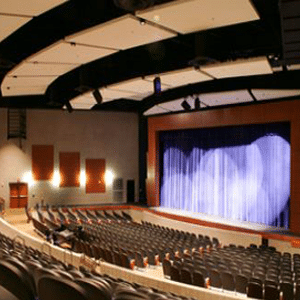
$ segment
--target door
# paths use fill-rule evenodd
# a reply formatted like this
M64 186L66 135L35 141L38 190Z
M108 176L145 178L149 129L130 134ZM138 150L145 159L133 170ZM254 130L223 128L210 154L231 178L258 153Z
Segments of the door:
M20 182L16 183L9 183L10 189L10 208L22 208L26 206L28 202L28 187L27 183L23 183Z

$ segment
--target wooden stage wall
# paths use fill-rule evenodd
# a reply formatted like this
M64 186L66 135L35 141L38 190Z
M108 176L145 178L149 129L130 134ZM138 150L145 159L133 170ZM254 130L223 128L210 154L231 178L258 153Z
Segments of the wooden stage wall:
M173 115L157 116L148 118L148 149L147 172L147 180L146 184L147 190L147 202L149 206L159 206L159 146L158 139L160 131L183 129L202 128L232 126L284 122L290 122L291 156L291 192L290 215L290 230L294 233L300 233L300 138L300 102L297 100L290 101L286 101L267 103L259 103L255 105L230 107L221 109L199 111L195 112L174 114Z

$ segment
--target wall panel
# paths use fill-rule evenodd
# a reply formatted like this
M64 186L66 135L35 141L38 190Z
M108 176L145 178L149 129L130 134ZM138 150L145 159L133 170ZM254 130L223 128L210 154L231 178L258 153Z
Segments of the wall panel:
M105 193L106 188L105 181L105 159L86 159L86 193Z
M60 187L79 187L80 185L80 153L78 152L60 152L59 154L60 176L61 178L60 183Z
M32 168L33 178L36 180L51 180L53 174L54 168L54 146L52 145L32 145Z

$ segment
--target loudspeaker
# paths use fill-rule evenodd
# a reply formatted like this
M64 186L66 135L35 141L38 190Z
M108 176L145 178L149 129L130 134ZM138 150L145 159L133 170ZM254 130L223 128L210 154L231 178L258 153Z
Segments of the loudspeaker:
M135 188L135 184L134 180L127 180L127 203L134 203Z
M102 96L97 88L95 91L94 89L93 95L97 103L97 104L101 104L103 100Z

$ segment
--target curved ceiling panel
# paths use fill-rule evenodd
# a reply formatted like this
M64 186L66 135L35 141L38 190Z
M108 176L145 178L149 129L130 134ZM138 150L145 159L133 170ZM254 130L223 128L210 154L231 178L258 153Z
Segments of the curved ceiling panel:
M34 62L54 63L69 64L78 64L76 65L84 64L116 52L116 50L109 49L97 47L92 47L88 46L69 43L61 40L47 48L30 57L27 61Z
M0 32L0 42L3 40L19 28L32 19L31 17L21 16L9 15L1 14L0 12L0 25L1 23Z
M245 60L230 61L228 62L218 64L214 64L206 66L200 68L200 70L217 79L221 78L238 77L256 75L268 74L272 74L273 72L268 60L266 57L256 57L258 58L253 58Z
M59 76L77 67L78 66L77 64L59 63L53 63L33 62L29 62L25 61L17 66L13 70L9 72L7 76L13 77L16 76Z
M57 76L6 76L3 81L1 87L2 95L5 96L31 95L35 94L36 95L40 94L44 94L49 84L57 78Z
M176 36L176 34L162 28L146 23L140 22L139 19L131 15L126 15L122 17L88 29L66 38L67 41L79 44L90 45L115 49L123 50L138 46L160 41L166 39Z
M37 16L44 12L49 10L65 2L68 0L25 0L27 1L22 0L11 0L7 1L1 1L0 4L0 13L13 14L17 15L32 16Z
M180 0L157 6L145 11L137 12L137 16L178 32L183 34L220 27L251 21L259 19L258 14L249 0Z

